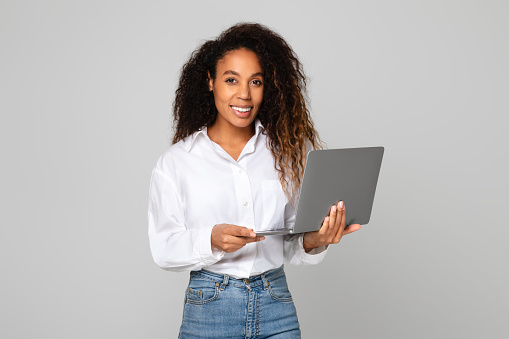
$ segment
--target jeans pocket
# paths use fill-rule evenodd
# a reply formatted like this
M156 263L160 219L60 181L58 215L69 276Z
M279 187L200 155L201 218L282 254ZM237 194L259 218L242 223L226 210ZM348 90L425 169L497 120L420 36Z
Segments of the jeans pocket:
M213 301L218 298L219 292L219 283L210 280L204 279L197 277L191 277L186 293L186 298L185 302L190 304L201 305L206 304Z
M286 277L284 274L279 276L274 279L269 280L268 287L269 292L272 298L277 301L282 302L293 302L292 297L287 284Z

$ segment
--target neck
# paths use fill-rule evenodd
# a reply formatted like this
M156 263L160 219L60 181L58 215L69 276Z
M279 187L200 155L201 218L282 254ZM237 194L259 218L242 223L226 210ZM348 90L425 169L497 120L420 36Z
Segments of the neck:
M244 146L252 137L255 133L255 124L254 122L249 125L245 127L237 127L221 120L217 118L213 125L212 125L207 129L207 133L210 139L221 146L240 145Z

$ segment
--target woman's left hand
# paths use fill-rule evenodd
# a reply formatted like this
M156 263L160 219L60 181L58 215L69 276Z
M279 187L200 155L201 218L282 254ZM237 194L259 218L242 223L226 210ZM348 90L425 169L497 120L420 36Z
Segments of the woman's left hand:
M341 200L337 205L332 206L330 213L324 220L320 230L312 232L308 232L304 234L303 244L306 252L308 252L313 249L324 245L335 244L341 240L342 236L358 230L361 228L361 224L352 224L346 227L346 213L345 206Z

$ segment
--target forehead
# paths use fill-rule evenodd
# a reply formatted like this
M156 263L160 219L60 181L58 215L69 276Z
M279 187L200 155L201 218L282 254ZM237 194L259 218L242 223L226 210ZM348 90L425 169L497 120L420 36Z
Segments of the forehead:
M243 48L227 52L224 57L219 60L216 66L217 73L221 76L224 71L232 70L240 74L244 73L249 75L262 72L262 68L259 62L259 58L253 51Z

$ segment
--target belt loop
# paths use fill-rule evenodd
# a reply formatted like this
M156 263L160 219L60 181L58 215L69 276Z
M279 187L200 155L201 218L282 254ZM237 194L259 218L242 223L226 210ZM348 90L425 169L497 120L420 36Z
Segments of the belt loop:
M224 275L224 279L222 283L221 282L221 286L220 288L222 292L228 284L229 278L229 276L228 275Z
M265 291L268 287L270 285L268 280L264 273L260 275L262 276L261 277L263 284L264 289Z

